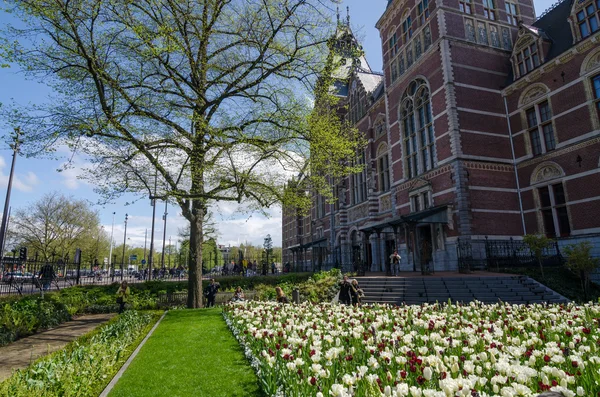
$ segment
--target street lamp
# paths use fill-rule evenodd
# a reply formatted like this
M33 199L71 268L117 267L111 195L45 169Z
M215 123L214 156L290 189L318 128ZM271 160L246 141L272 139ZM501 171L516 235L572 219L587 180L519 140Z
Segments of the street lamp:
M165 255L165 248L166 238L167 218L167 214L168 216L167 210L168 202L165 198L165 211L163 217L164 224L163 237L162 253L161 258L161 268L165 268L165 261L164 263Z
M114 226L115 216L116 212L113 212L112 224L111 228L111 232L110 245L108 263L108 271L111 272L111 276L114 281L114 269L112 269L111 264L112 258L113 244ZM114 262L112 265L114 266Z
M126 213L125 217L125 221L124 238L122 255L121 270L121 282L123 279L123 272L125 253L126 245L127 225L128 218L128 214Z

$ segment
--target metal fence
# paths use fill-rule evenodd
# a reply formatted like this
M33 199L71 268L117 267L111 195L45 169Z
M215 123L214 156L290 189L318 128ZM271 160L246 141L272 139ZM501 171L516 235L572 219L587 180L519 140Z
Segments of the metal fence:
M526 243L521 240L515 240L511 238L507 240L492 240L487 238L483 241L463 240L459 240L457 244L457 254L459 267L459 271L464 272L468 272L474 270L486 269L490 271L497 271L500 269L506 269L522 267L539 267L538 259ZM562 266L566 260L561 254L558 241L553 241L542 253L542 265L545 267L551 267Z
M22 261L17 258L4 258L0 264L0 295L39 293L43 291L54 291L77 285L107 285L117 282L126 281L130 283L140 283L151 279L161 280L182 281L187 280L187 272L182 268L154 268L152 274L148 275L148 269L141 270L121 268L120 264L115 267L106 268L90 265L84 266L80 263L66 262L59 260L54 263L31 260Z

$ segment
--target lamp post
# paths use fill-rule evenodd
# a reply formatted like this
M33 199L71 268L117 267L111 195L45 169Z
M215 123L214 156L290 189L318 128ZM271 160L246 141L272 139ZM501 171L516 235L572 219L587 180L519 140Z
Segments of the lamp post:
M0 261L3 256L3 250L5 242L8 220L9 215L8 214L10 203L10 199L15 166L16 160L18 154L20 141L19 142L20 130L16 127L15 132L14 142L12 146L13 150L13 155L7 190L4 208L3 213L2 222L0 228L0 249L2 249L2 252L0 252Z
M144 252L144 258L143 256L144 261L146 260L146 256L147 242L147 227L145 231L145 235Z
M112 268L111 264L112 258L113 244L114 226L115 216L116 212L113 212L111 231L110 246L109 251L108 266L108 270L111 274L112 279L114 282L114 271ZM115 263L112 263L113 267Z
M162 251L161 260L161 268L165 268L165 261L164 263L165 255L165 248L166 238L167 218L167 214L168 216L167 210L168 202L165 198L165 211L163 217L164 224L163 237Z
M123 279L123 272L125 253L126 245L127 225L128 218L128 214L126 213L125 217L125 221L124 238L122 255L121 270L121 282Z

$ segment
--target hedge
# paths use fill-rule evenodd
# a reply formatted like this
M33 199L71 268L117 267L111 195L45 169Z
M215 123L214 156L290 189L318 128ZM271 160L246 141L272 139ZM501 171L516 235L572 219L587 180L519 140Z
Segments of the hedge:
M9 378L0 384L0 396L10 396L19 397L40 396L44 397L57 396L86 396L99 395L163 313L157 312L149 312L127 311L121 315L116 317L97 329L75 340L62 349L40 359L25 369L17 371Z

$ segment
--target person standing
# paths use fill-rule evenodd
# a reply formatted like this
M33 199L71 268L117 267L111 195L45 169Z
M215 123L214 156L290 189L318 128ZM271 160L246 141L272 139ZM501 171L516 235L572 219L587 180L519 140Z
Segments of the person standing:
M50 286L52 281L55 279L56 275L54 271L53 267L50 263L46 263L40 270L38 277L40 278L44 292L48 290Z
M117 297L117 302L119 305L119 309L118 313L123 313L125 308L125 304L128 302L130 294L130 289L128 285L127 281L123 281L120 286L116 293Z
M210 279L210 283L205 292L205 295L207 299L207 303L206 307L213 307L215 304L216 295L218 291L220 288L220 284L215 282L215 279Z
M350 292L351 296L351 305L356 306L360 305L362 297L364 296L364 292L363 291L359 286L357 279L353 279L351 283L351 288Z
M352 301L351 294L351 288L352 288L347 275L346 274L343 278L342 282L340 283L339 302L346 305L350 305Z
M398 253L397 250L393 250L395 251L390 256L390 262L392 270L392 275L395 276L399 275L400 267L400 263L401 257Z

